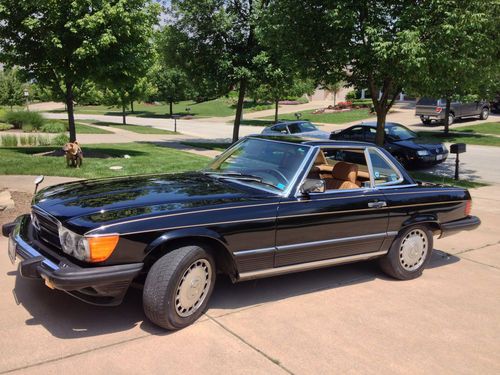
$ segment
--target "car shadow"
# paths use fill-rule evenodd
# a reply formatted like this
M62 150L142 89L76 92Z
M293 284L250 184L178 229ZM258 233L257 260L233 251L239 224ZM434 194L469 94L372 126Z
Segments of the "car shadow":
M129 330L139 325L140 329L154 335L166 335L170 333L157 327L148 321L143 313L141 300L142 294L141 290L131 288L120 306L112 307L93 306L80 301L63 292L51 290L38 280L29 280L21 278L15 270L7 274L17 278L13 292L16 303L26 309L32 317L26 321L26 325L41 325L55 337L63 339L75 339L96 336ZM208 315L224 315L233 310L285 299L322 290L328 290L371 281L377 279L398 282L383 275L375 261L346 265L234 284L226 277L219 277L209 306ZM428 269L443 267L459 261L458 257L448 255L440 251L434 251Z

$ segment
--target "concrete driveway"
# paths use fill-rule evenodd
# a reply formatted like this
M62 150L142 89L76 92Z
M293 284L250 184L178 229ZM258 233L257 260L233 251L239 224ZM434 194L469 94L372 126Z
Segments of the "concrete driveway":
M7 246L6 239L0 239L0 247L5 252L0 258L0 331L0 373L79 373L83 370L100 374L126 373L209 374L260 374L403 373L500 374L500 287L500 202L498 186L473 190L474 202L473 212L481 217L483 224L478 230L436 241L431 264L420 279L402 282L392 280L382 274L375 263L368 262L232 285L226 278L218 280L209 310L195 325L174 333L163 332L146 321L142 311L140 290L131 290L122 306L114 308L104 308L87 305L63 293L48 289L40 282L21 279L5 253Z

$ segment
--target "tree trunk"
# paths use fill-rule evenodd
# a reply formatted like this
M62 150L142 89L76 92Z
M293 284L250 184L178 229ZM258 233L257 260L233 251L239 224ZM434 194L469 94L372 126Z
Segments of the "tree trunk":
M122 104L122 124L125 125L126 125L126 107L124 101Z
M233 129L233 133L232 142L234 143L238 141L239 137L239 129L243 113L244 97L245 97L246 87L247 83L245 79L241 79L239 85L239 90L238 99L235 117Z
M131 101L130 102L131 113L134 114L134 101L133 100Z
M173 115L173 101L169 101L169 105L170 117L174 116Z
M71 143L76 141L76 132L74 116L73 93L73 84L68 82L67 81L65 85L66 87L66 95L65 95L68 118L69 139Z
M376 140L376 144L379 146L383 146L384 144L385 130L385 126L387 111L385 107L385 106L380 105L376 108L377 116L377 121Z
M451 104L451 100L447 96L446 101L445 111L444 128L444 134L447 135L449 134L449 119Z
M335 92L333 93L334 97L334 107L336 104L336 98L337 92Z
M278 111L279 103L279 99L276 99L275 102L275 121L273 122L277 123L278 121Z

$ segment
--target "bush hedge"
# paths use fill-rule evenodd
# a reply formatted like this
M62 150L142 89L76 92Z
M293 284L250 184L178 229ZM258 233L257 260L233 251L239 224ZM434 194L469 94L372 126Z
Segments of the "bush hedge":
M3 117L5 122L13 125L15 129L21 129L25 130L28 128L34 130L38 130L45 124L45 120L40 114L36 112L20 111L11 111L6 113Z

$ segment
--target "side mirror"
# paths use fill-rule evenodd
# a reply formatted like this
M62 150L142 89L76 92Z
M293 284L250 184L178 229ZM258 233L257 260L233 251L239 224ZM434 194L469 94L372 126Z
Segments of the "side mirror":
M36 194L39 184L41 184L43 182L44 178L44 176L42 175L38 176L37 176L34 181L35 187L34 195L35 194Z
M318 179L306 179L303 183L300 188L300 192L303 194L316 193L321 193L325 192L326 188L326 186L324 180Z

